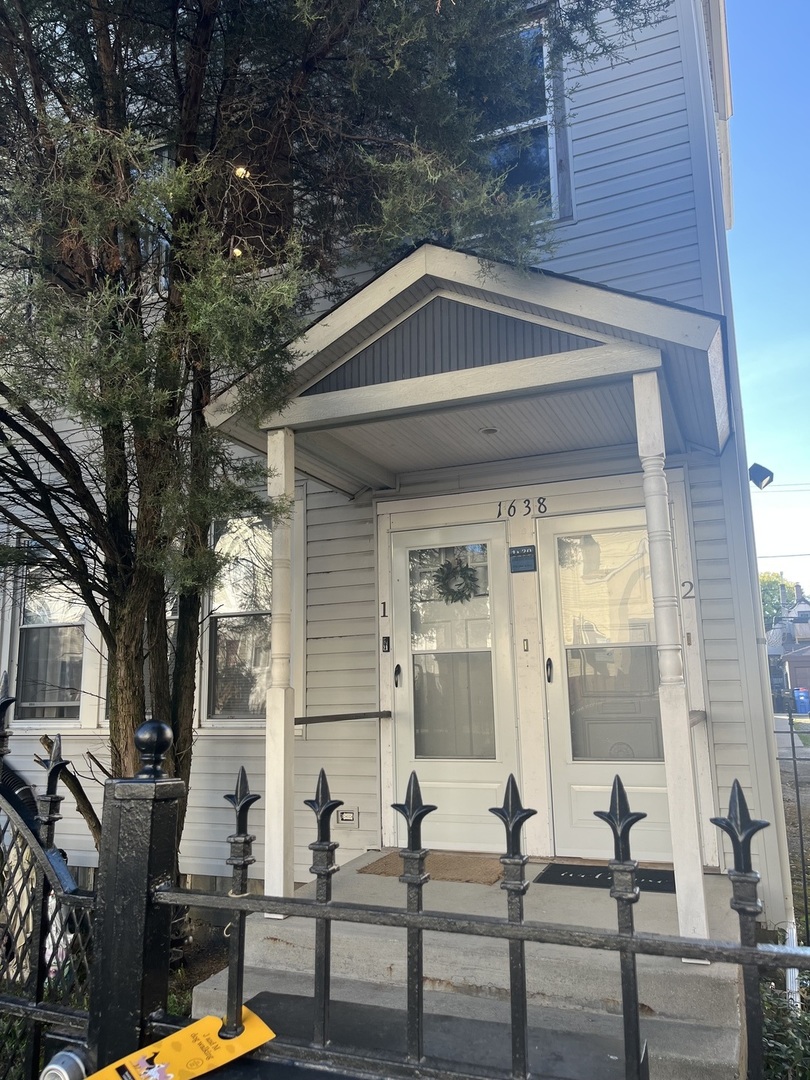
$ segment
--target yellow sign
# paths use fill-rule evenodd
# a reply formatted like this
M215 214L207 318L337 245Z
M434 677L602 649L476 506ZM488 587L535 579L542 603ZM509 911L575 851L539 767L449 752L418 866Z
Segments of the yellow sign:
M220 1017L207 1016L182 1029L95 1072L88 1080L191 1080L242 1056L275 1037L275 1033L255 1014L243 1006L242 1019L244 1029L240 1035L230 1039L219 1038L219 1032L223 1023Z

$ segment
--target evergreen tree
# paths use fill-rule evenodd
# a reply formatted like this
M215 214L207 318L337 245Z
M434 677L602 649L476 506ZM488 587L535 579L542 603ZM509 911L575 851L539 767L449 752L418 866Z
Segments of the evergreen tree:
M378 265L426 238L474 249L486 257L526 264L548 243L547 191L517 188L498 168L497 139L545 110L543 64L570 55L582 63L615 50L638 28L663 14L665 0L560 0L534 12L521 0L191 0L0 0L0 444L0 520L8 526L0 557L7 566L25 567L31 588L65 583L78 595L100 630L108 660L112 773L125 776L135 767L132 737L150 697L153 713L174 729L171 770L188 781L202 600L222 568L208 541L215 520L285 513L256 496L262 470L242 457L206 422L206 407L222 389L242 386L242 406L262 414L282 404L294 339L314 295L339 296L339 267L355 260ZM172 664L167 608L177 620Z

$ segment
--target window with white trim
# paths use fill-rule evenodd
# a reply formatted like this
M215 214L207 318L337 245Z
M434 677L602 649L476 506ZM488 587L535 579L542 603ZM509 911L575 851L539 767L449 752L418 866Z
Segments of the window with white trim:
M207 714L210 719L263 719L266 714L266 698L270 669L270 627L272 536L268 519L246 518L217 524L214 531L214 550L229 559L213 592L208 631L208 647Z
M31 589L26 574L23 584L23 604L19 638L16 717L22 721L58 718L79 720L85 635L85 606L63 586L53 582L41 591Z
M529 54L530 64L524 69L532 75L524 87L516 87L510 82L509 93L514 99L509 102L506 116L496 100L482 102L482 137L490 146L489 158L494 170L505 178L504 185L507 191L522 189L547 199L556 218L569 217L572 212L567 140L562 132L564 125L564 93L562 76L549 70L542 23L537 21L526 26L521 35L522 44Z

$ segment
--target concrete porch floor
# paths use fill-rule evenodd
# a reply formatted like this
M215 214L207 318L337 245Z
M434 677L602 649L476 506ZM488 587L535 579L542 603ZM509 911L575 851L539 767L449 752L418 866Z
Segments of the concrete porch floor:
M554 1068L537 1075L570 1078L613 1075L614 1063L622 1059L621 999L618 954L564 946L527 944L527 977L533 1045L545 1064L553 1058ZM650 1042L651 1077L729 1080L738 1075L739 1025L737 969L727 965L696 965L669 958L640 957L638 963L643 1034ZM507 944L500 941L426 932L424 958L426 1012L437 1025L442 1019L507 1026L509 1017ZM332 937L333 1000L357 1007L382 1009L393 1016L405 1008L406 947L403 929L334 923ZM315 930L311 919L250 917L247 924L245 998L269 992L304 1001L311 996ZM595 928L616 928L616 906L607 889L531 884L525 899L526 920ZM395 878L357 872L383 854L373 850L343 867L333 878L333 896L336 901L403 908L406 888ZM488 886L431 880L424 889L424 910L499 916L506 915L506 895L499 882ZM725 875L709 874L704 878L713 939L737 941L737 916L729 909L730 885ZM674 894L645 893L634 908L639 931L678 934ZM223 971L194 990L194 1015L221 1010L227 978ZM526 878L534 878L545 863L529 863ZM314 896L314 882L299 888L297 895ZM481 1047L470 1060L480 1060Z
M610 898L609 889L589 888L532 883L524 901L526 920L612 929L616 928L616 902ZM333 900L404 908L406 888L396 877L359 872L393 849L369 851L345 865L332 878ZM506 894L497 881L493 886L432 880L424 888L423 897L425 910L497 916L506 916ZM715 939L738 940L738 918L730 908L731 886L726 874L706 873L704 877L711 936ZM640 931L667 934L678 934L675 894L643 892L634 910L636 927ZM547 864L547 860L537 859L526 864L526 879L531 882ZM315 881L297 887L295 895L315 897Z

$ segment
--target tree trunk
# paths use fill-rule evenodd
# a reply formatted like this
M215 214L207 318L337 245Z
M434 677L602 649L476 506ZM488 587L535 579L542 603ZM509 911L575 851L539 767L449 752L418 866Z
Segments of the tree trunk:
M115 645L109 656L108 691L110 718L111 763L113 775L119 777L133 776L140 766L134 743L134 733L145 720L144 645L144 629L148 596L141 583L133 581L126 599L111 619Z

